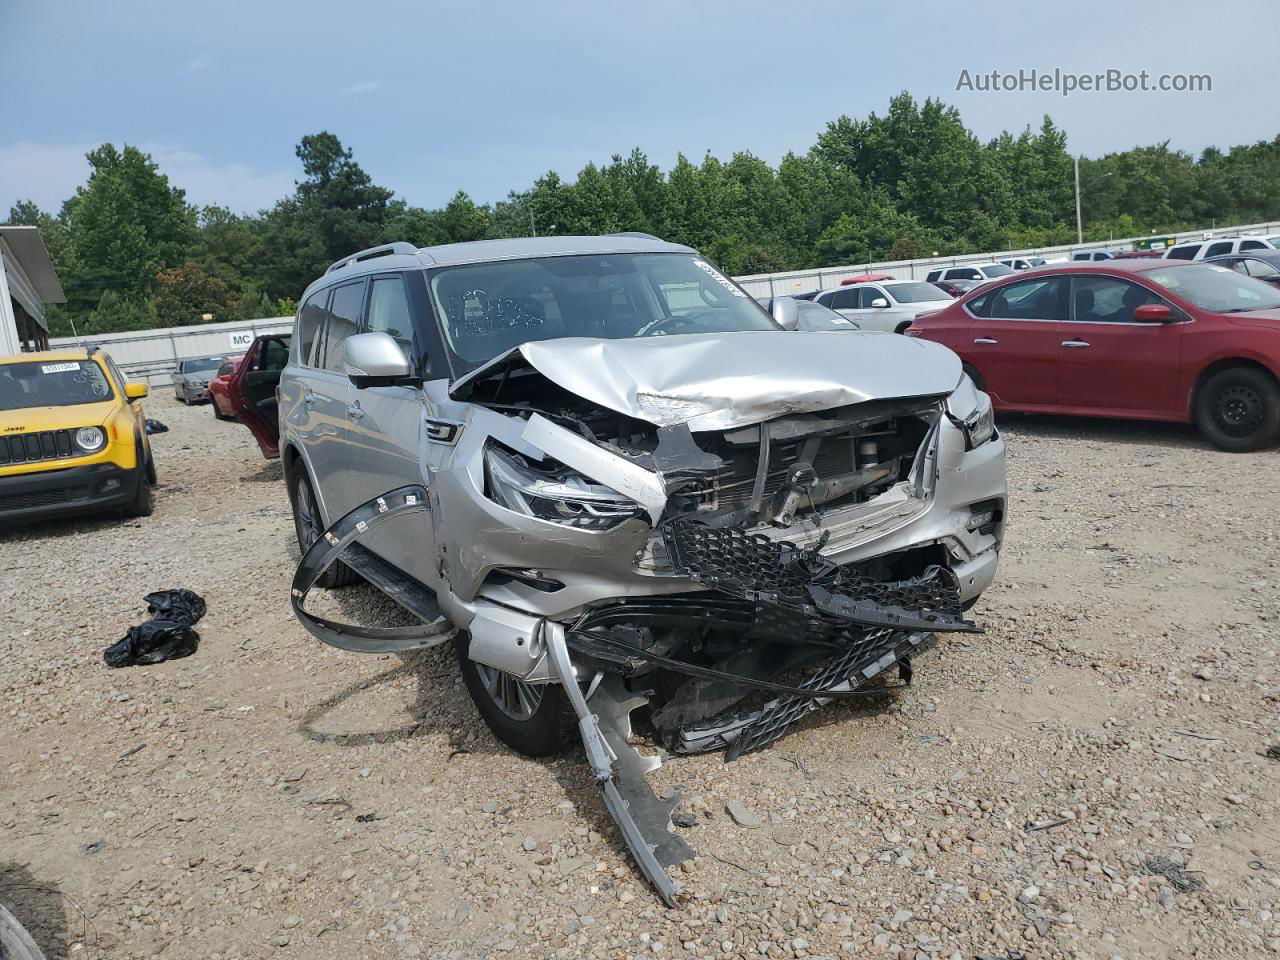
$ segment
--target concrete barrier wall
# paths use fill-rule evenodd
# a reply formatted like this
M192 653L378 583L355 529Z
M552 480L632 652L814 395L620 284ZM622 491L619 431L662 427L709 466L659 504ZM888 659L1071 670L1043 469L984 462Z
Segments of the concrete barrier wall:
M151 386L169 385L179 360L201 356L220 355L230 357L242 355L256 335L285 332L292 329L293 317L275 317L248 321L194 325L173 328L123 332L88 336L55 338L50 341L50 349L93 343L103 348L130 378L146 381Z

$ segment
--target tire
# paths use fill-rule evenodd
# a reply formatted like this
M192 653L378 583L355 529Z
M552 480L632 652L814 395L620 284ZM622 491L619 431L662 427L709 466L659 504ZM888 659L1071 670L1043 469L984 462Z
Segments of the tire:
M213 413L216 420L223 421L230 419L222 413L216 401L211 396L211 402L213 409Z
M467 689L483 720L498 739L517 752L530 757L544 757L561 753L577 740L576 716L559 684L526 684L509 675L471 660L468 654L470 638L466 632L459 632L454 642L459 668Z
M901 322L896 328L894 332L900 335L905 334L905 331L912 325L912 321Z
M129 518L138 518L151 516L154 510L154 498L152 484L149 479L149 471L141 448L138 452L139 464L137 471L137 488L134 496L123 508L124 515Z
M1193 416L1195 424L1202 435L1214 446L1223 451L1239 453L1258 450L1274 444L1280 436L1280 386L1269 373L1252 367L1234 367L1216 373L1207 380L1197 393Z
M304 552L325 530L312 487L304 468L298 467L288 474L288 485L296 536L300 552ZM332 589L348 586L360 579L356 573L339 560L327 569L317 581L317 585L323 588Z
M149 484L154 487L158 482L158 476L153 455L147 453L146 462L146 479Z

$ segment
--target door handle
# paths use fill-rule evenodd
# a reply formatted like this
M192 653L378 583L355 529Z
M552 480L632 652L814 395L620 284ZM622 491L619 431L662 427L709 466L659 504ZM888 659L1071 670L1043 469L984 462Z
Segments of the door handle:
M350 419L357 420L364 417L365 413L359 403L359 402L347 406L346 411L347 415Z
M973 343L978 344L998 344L998 340L993 338L985 337L981 337L973 339Z
M1086 348L1090 346L1088 342L1076 340L1061 341L1061 346L1071 348Z

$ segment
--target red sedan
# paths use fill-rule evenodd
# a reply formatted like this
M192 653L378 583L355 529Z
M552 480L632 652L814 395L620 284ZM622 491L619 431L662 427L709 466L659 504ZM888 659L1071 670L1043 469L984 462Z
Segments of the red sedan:
M1122 261L1048 266L998 280L967 294L939 312L919 318L906 333L945 344L961 357L966 371L990 395L997 410L1191 422L1218 448L1239 453L1272 445L1280 435L1280 291L1252 277L1204 263L1133 259Z
M215 418L222 420L228 420L235 419L233 407L228 391L230 380L244 361L244 356L226 359L217 370L215 376L210 382L208 390Z

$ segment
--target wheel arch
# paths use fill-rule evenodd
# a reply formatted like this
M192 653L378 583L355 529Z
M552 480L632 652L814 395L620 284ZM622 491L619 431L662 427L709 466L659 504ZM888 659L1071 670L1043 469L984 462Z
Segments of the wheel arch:
M1272 369L1265 364L1255 359L1241 356L1231 356L1216 359L1200 370L1195 379L1187 399L1187 414L1189 419L1194 419L1196 405L1204 385L1215 375L1226 370L1240 368L1254 369L1260 371L1279 384L1280 379Z

